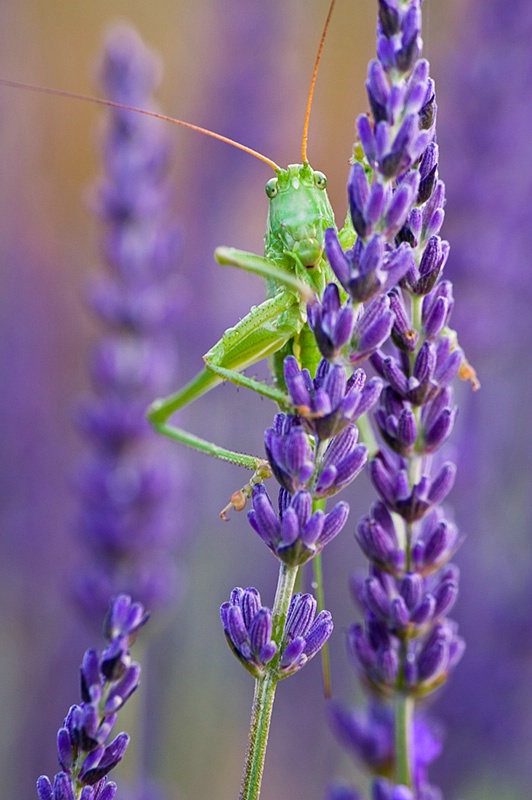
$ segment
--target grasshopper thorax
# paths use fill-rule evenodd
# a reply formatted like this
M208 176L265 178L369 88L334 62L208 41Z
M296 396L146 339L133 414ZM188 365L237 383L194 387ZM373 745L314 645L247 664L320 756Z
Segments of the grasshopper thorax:
M323 253L324 231L334 225L334 216L326 190L327 179L323 173L313 170L308 163L289 165L286 170L279 169L276 177L266 183L266 193L269 199L269 210L265 243L265 255L279 263L289 264L297 272L307 273L306 278L310 277L309 272L320 263Z

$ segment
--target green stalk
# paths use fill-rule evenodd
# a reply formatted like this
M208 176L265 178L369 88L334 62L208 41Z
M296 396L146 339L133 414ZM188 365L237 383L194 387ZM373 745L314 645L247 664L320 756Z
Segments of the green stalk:
M313 558L313 570L318 612L324 609L324 589L321 553ZM332 694L331 681L331 672L328 642L326 642L321 650L322 678L324 697L329 700Z
M258 800L259 796L264 765L270 724L277 682L277 678L269 672L256 679L247 750L239 799L244 800Z
M319 612L325 608L323 572L321 552L313 558L312 564L314 580L313 587L316 592L317 608ZM330 660L328 642L321 649L322 678L324 697L328 699L332 696ZM314 499L312 509L313 513L319 509L325 512L326 504L326 500L322 499L320 500Z
M397 691L395 698L395 743L396 765L396 783L412 788L412 781L411 766L412 728L414 708L414 699L399 691Z
M276 656L265 669L263 674L256 679L245 763L243 771L239 800L258 800L260 792L272 712L278 678L278 667L280 655L280 647L290 601L293 593L298 567L291 567L281 562L277 587L272 616L272 638L278 646L278 652Z
M413 789L413 780L411 766L414 760L412 751L413 741L413 724L415 700L407 694L401 690L401 677L394 698L394 721L395 755L396 759L395 768L395 782ZM408 460L408 475L411 489L421 479L422 460L415 452ZM411 295L411 307L412 327L421 334L422 328L422 302L423 298ZM411 570L412 538L412 523L407 523L405 544L406 566L407 570ZM411 369L413 369L416 357L422 344L421 337L414 352L410 354ZM420 423L421 409L415 407L414 412L418 428ZM406 646L403 642L402 647L401 662L406 656Z

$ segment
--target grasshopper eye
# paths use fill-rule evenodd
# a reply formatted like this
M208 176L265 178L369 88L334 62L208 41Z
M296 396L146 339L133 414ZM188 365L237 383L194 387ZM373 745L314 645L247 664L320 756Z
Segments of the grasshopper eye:
M265 191L269 199L275 197L278 192L278 182L277 178L272 178L267 182L265 187Z
M322 172L316 171L314 174L314 179L316 187L320 189L325 189L327 185L327 180L326 176Z

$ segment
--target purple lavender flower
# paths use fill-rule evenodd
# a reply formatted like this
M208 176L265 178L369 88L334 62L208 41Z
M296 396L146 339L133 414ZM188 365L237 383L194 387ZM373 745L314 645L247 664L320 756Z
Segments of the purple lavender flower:
M422 474L419 480L412 485L408 473L408 465L406 460L398 457L382 449L370 464L369 470L372 482L389 509L400 515L408 522L413 522L420 519L434 506L442 502L453 487L456 473L456 466L451 462L445 462L441 467L434 478L427 474Z
M395 250L386 247L385 240L381 234L375 234L366 245L362 238L358 237L352 249L344 253L341 248L336 231L331 228L325 232L325 251L330 264L339 282L352 299L357 302L365 302L397 284L399 280L415 268L412 251L406 244ZM409 198L412 205L415 200L414 190Z
M221 619L227 641L233 652L247 670L256 678L260 677L279 651L280 656L275 671L277 680L288 677L301 669L323 646L333 631L333 624L330 612L322 611L316 616L316 600L309 594L296 593L292 596L279 648L272 638L272 612L269 608L261 606L260 594L255 588L251 587L244 590L238 587L232 591L230 601L223 604L220 609Z
M394 715L392 707L380 701L371 701L366 710L350 708L341 703L333 703L329 709L330 722L333 732L353 758L364 763L373 773L383 775L390 774L393 769L395 756L394 737ZM442 748L442 729L423 713L418 713L415 717L413 727L416 785L421 786L425 784L428 766L440 755Z
M358 429L352 424L347 425L340 433L329 440L325 450L318 447L320 441L317 437L312 447L301 418L280 413L275 416L274 425L265 432L265 448L273 474L286 492L308 491L315 500L325 499L338 493L356 478L366 463L367 459L367 446L358 443ZM367 408L375 402L381 384L374 381L361 401L361 406ZM323 431L327 431L328 423L334 423L334 412L324 424ZM316 427L316 421L310 420L308 427ZM338 421L342 411L340 407L337 411ZM358 401L355 395L351 400Z
M307 491L298 491L292 497L286 489L281 488L279 494L279 514L276 513L266 490L262 483L253 487L253 510L247 513L251 525L278 559L292 566L302 565L319 553L344 527L349 511L348 503L338 502L328 514L319 509L312 512L312 495Z
M274 425L265 431L265 448L268 460L275 476L280 485L292 493L305 488L314 474L315 469L314 452L301 420L297 417L280 413L275 416Z
M284 368L285 382L292 401L298 412L303 418L303 425L319 440L324 441L336 436L376 404L383 383L377 379L372 379L366 384L366 376L362 369L356 370L348 379L344 367L337 364L333 365L325 358L319 363L314 380L307 369L300 369L295 357L289 356L285 359Z
M350 729L357 749L372 744L386 750L386 758L376 750L366 757L373 774L395 774L397 785L377 780L372 788L375 800L408 800L437 797L439 792L427 783L426 768L416 775L416 746L407 744L414 739L401 709L404 702L414 711L416 701L442 685L463 653L464 645L454 622L447 618L458 594L458 570L447 562L460 542L455 527L445 520L441 506L454 484L456 466L437 454L451 432L456 415L450 384L465 362L455 333L447 328L453 305L452 286L441 278L450 247L439 237L445 199L444 185L438 178L438 149L435 143L435 95L427 61L420 59L421 2L414 0L401 4L391 0L379 0L377 59L369 63L367 89L373 119L363 116L358 119L360 146L356 151L348 189L351 217L357 238L353 249L344 254L335 231L328 231L326 249L330 263L344 289L357 301L387 302L392 318L388 338L370 354L370 362L385 383L374 417L382 445L369 466L370 477L381 499L357 525L356 538L370 562L369 576L353 584L365 622L350 627L348 641L353 661L371 695L392 700L386 748L382 738L364 739L364 728L348 725L344 714L333 719L344 733Z
M377 371L390 385L396 394L415 405L422 405L435 398L440 391L446 388L457 375L463 362L463 354L460 348L454 347L452 339L444 335L435 343L425 340L419 349L415 357L413 368L411 368L404 352L399 353L399 359L392 356L385 356L379 352L375 353L371 358L371 362Z
M138 687L140 672L140 666L131 660L129 649L139 630L149 619L141 603L133 603L128 595L120 595L113 602L104 625L104 633L108 643L102 651L86 650L81 667L81 703L71 707L57 736L58 761L62 770L55 775L53 783L44 775L39 777L37 784L39 800L74 800L78 796L84 800L112 800L116 792L116 784L107 781L107 775L123 759L130 737L125 733L118 734L111 742L107 742L116 721L118 711Z
M179 229L169 219L169 193L165 178L169 155L168 141L152 120L114 108L101 143L105 173L94 190L92 207L103 222L102 248L110 274L93 283L90 298L94 311L108 329L95 347L90 368L96 396L85 401L78 417L79 425L90 441L92 450L81 470L79 481L81 509L78 527L88 549L75 589L81 605L92 617L107 604L109 596L133 589L151 608L167 602L177 591L176 569L168 555L175 542L175 525L169 514L169 497L177 488L177 472L166 456L166 445L155 437L145 419L145 410L152 397L168 389L175 372L175 352L171 333L178 309L174 279L175 263L180 245ZM159 62L130 27L120 26L110 30L100 68L100 79L108 97L113 101L152 108L151 94L159 79Z

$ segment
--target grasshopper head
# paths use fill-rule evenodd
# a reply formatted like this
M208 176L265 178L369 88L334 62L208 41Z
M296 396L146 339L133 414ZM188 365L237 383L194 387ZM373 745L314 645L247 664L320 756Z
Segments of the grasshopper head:
M266 185L266 193L270 202L266 240L266 255L278 262L282 261L298 271L299 266L305 273L318 266L323 252L324 231L329 227L334 226L334 216L326 191L326 178L324 174L314 170L307 164L290 164L286 170L279 170L276 178L272 178Z

